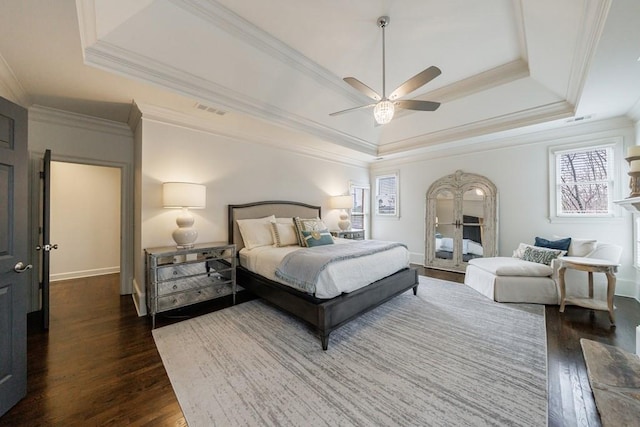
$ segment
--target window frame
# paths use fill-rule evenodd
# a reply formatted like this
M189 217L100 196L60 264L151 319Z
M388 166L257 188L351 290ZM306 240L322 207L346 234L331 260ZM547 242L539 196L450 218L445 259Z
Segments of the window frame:
M399 180L399 172L397 171L386 173L380 173L375 176L375 193L372 201L374 206L374 211L376 216L382 218L399 218L400 214ZM381 194L380 189L380 181L384 179L388 179L390 178L394 178L394 197L394 204L393 211L389 213L381 213L379 210L379 201L382 197L389 196L389 194Z
M363 198L362 213L356 212L352 209L350 210L349 214L352 221L354 216L362 216L362 228L366 236L368 236L370 211L369 207L370 203L370 186L367 182L367 184L349 181L349 194L353 196L355 203L354 191L359 190L363 191Z
M621 136L603 139L585 141L578 143L558 145L549 147L549 222L556 223L605 222L610 221L615 218L622 218L620 209L613 201L619 199L623 185L620 185L621 179L619 162L623 158L622 151L623 141ZM608 149L612 159L607 159L608 167L608 183L609 189L608 214L587 214L565 213L560 212L561 206L561 195L559 191L561 184L559 180L560 164L559 160L562 155L571 152L604 149Z

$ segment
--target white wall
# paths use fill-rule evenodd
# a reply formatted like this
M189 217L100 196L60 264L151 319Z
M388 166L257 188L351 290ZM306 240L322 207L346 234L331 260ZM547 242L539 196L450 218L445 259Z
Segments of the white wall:
M135 218L142 235L140 245L136 249L136 285L144 283L143 248L175 245L170 235L176 227L175 221L178 211L171 209L163 209L161 205L161 193L162 183L168 181L183 181L204 184L207 188L207 209L192 211L199 236L197 242L228 241L227 205L265 200L292 200L322 206L323 218L329 228L337 228L339 211L329 209L329 198L334 195L345 194L348 190L349 181L368 182L369 176L368 169L315 158L264 145L225 138L214 134L146 119L143 114L142 123L136 133L136 143L141 144L140 155L140 218Z
M617 293L621 295L637 296L636 273L633 266L632 221L630 213L618 207L621 217L608 221L549 223L549 181L548 150L550 146L609 137L623 137L625 147L634 144L635 138L633 124L627 120L613 120L574 126L568 129L544 132L519 138L513 138L488 145L491 149L470 146L447 153L433 152L421 158L403 162L384 161L373 165L371 172L373 182L377 174L397 170L400 174L400 219L382 219L372 216L372 238L387 240L398 240L406 243L412 254L412 262L423 264L424 252L426 193L432 182L459 169L468 172L486 176L496 185L498 192L498 247L500 256L510 256L520 242L533 243L535 236L551 238L555 235L597 239L604 242L616 243L623 246L622 265L618 275ZM628 184L626 162L620 158L619 198L628 197Z
M119 168L96 166L63 162L51 162L51 205L50 209L51 229L51 242L58 244L58 249L51 252L51 262L50 277L52 281L120 272L120 244L121 174Z

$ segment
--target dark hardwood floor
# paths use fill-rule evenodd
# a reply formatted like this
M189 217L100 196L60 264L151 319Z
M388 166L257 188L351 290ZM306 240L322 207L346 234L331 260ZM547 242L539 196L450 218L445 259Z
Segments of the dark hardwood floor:
M97 425L182 426L186 424L150 332L150 320L137 317L131 296L118 296L119 281L118 274L53 283L51 291L51 320L49 333L40 331L36 316L30 315L28 333L28 396L0 419L0 426ZM640 324L640 304L633 299L616 297L617 327L610 327L606 312L593 312L583 308L567 307L565 314L558 313L558 306L547 306L546 311L548 363L549 426L599 426L600 422L590 389L579 343L580 337L588 338L618 346L630 352L635 352L635 326ZM229 300L204 305L158 317L159 326L177 321L189 316L214 310L229 305ZM463 275L419 267L420 274L462 283ZM239 302L250 298L246 294L239 296Z

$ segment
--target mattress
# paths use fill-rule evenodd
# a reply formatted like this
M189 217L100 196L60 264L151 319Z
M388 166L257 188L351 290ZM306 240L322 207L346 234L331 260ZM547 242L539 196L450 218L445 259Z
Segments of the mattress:
M316 287L315 297L325 299L333 298L343 293L352 292L409 266L409 251L404 247L396 247L387 251L352 259L341 260L330 264L321 272ZM240 250L239 257L240 265L255 273L259 274L273 281L289 286L290 285L276 277L275 271L284 257L289 253L296 250L308 250L297 246L280 247L262 246L248 250L244 248ZM335 244L352 244L354 240L335 238Z

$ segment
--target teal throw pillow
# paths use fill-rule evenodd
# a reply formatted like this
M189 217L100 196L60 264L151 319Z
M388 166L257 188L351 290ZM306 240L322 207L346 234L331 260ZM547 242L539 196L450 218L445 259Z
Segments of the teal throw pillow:
M564 251L568 251L569 247L571 243L571 238L566 238L558 240L553 241L538 237L535 237L535 246L547 248L551 249L555 249Z
M334 244L333 238L327 229L319 231L302 231L302 234L307 247L312 247L326 245L330 244Z

